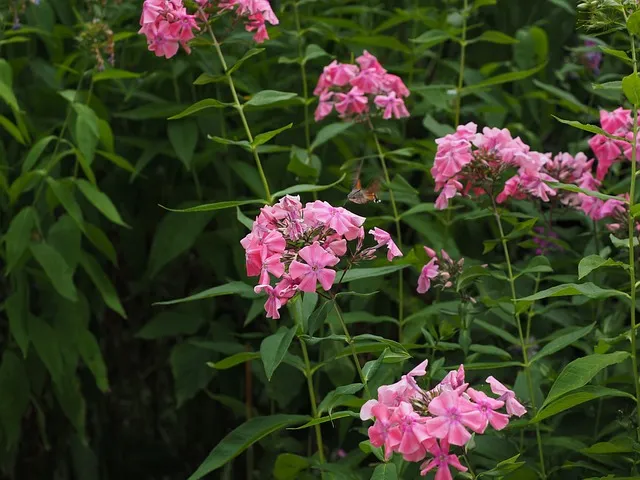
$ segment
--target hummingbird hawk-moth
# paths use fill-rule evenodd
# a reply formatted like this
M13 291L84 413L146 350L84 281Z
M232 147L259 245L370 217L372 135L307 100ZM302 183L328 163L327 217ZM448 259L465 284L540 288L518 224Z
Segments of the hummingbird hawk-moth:
M377 203L381 200L376 196L380 188L380 183L379 179L375 179L367 188L363 188L360 177L361 168L363 163L362 160L354 175L354 180L352 189L347 196L347 200L357 204L365 204L372 201L372 202Z

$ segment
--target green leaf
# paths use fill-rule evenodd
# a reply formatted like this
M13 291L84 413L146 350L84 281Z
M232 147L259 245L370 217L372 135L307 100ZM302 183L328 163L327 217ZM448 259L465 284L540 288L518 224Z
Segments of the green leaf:
M331 188L339 184L343 181L347 174L343 174L337 181L331 184L327 185L315 185L303 184L295 186L276 192L271 196L275 199L282 197L286 195L291 195L299 193L314 192L323 191Z
M230 75L238 69L247 60L252 57L261 53L266 50L263 48L253 48L248 51L227 71L227 75Z
M150 340L167 337L173 337L181 335L194 335L204 322L204 320L200 315L189 313L168 311L160 313L154 317L142 327L135 337Z
M179 113L168 118L168 120L175 120L183 118L194 114L202 110L213 108L223 108L228 107L234 105L229 103L224 103L212 98L199 101L190 106L183 111Z
M315 44L309 44L306 48L304 56L302 62L303 65L309 61L314 59L323 57L330 56L326 51L319 46Z
M353 384L341 386L330 392L326 395L318 406L318 415L322 415L326 410L331 416L333 408L343 405L343 401L363 389L363 383L355 383Z
M628 265L622 262L613 260L609 258L605 259L598 255L591 255L586 257L581 260L578 266L578 277L580 280L595 270L602 267L607 267L618 266L624 269L629 269Z
M444 31L440 30L430 30L409 41L416 43L421 44L422 48L427 49L439 44L443 43L447 41L451 38L451 35Z
M393 463L385 463L379 465L376 467L370 480L398 480L397 466Z
M109 279L93 256L90 255L83 251L80 257L80 263L83 268L99 291L106 305L122 317L127 319L127 316L122 306L116 290L112 283Z
M162 206L162 208L172 212L188 213L199 212L205 212L218 210L236 207L244 205L255 204L259 204L263 205L267 203L267 202L261 199L257 199L255 200L225 201L201 205L184 209L173 209L166 207Z
M273 475L276 480L295 480L299 478L299 473L308 468L312 463L306 458L290 453L284 453L279 455L276 459L273 471Z
M563 284L539 292L533 295L519 299L519 302L533 302L547 298L565 296L576 296L580 295L585 296L591 299L596 299L607 298L615 296L620 297L629 297L626 293L617 290L607 289L603 289L590 282L579 284Z
M35 143L31 148L28 153L22 165L22 172L24 173L31 170L35 165L38 160L48 145L51 141L56 140L57 137L51 135L42 138Z
M110 260L112 264L117 265L117 255L113 245L105 233L99 228L94 225L84 221L83 225L85 234L88 240L101 252Z
M591 197L598 198L602 200L609 200L613 199L625 203L626 201L623 197L609 195L594 191L584 189L579 187L575 185L558 183L559 182L545 182L550 186L555 189L560 189L569 191L577 193L581 193Z
M306 321L304 326L304 330L308 335L313 336L316 331L321 328L325 321L329 312L333 306L333 301L324 301L321 306L315 309L311 314Z
M535 74L544 69L547 64L546 62L528 70L512 72L497 75L477 83L464 87L461 91L462 95L468 93L485 88L506 83L513 82L527 78Z
M11 448L19 442L21 428L22 418L30 402L30 392L29 377L22 360L10 350L6 349L3 355L0 367L0 391L2 391L0 398L0 422L4 435L4 444L7 449Z
M185 402L198 394L202 389L206 387L213 377L215 373L206 365L212 358L213 352L189 343L183 343L175 346L172 350L170 360L171 368L175 384L175 392L178 408L182 406Z
M628 352L619 351L611 354L594 354L579 358L573 361L566 366L558 376L542 406L543 408L556 399L587 384L595 375L603 369L609 366L620 363L631 356Z
M354 268L349 270L344 276L340 282L343 272L339 271L333 284L344 283L348 283L348 282L387 275L401 270L408 267L410 265L394 265L390 266L369 268Z
M265 90L259 92L252 96L250 100L244 104L250 106L259 107L271 105L290 100L298 96L296 93L288 92L284 92L272 90Z
M210 367L219 370L223 370L228 369L243 363L261 358L261 354L259 352L245 351L247 352L242 352L232 355L214 363L211 362L207 365Z
M73 280L73 271L65 261L61 254L50 245L43 242L38 243L32 242L29 246L32 254L41 266L49 278L54 289L62 296L74 302L77 300L77 292Z
M7 298L4 303L5 310L9 321L9 328L12 335L19 347L25 359L29 349L29 336L27 326L28 324L29 312L27 300L27 289L24 287L19 289L15 293Z
M17 264L22 256L28 248L32 233L36 226L38 221L37 211L30 206L22 209L13 219L10 224L5 236L6 248L6 274L8 275Z
M356 36L342 39L346 43L354 43L358 45L363 45L369 48L375 47L386 48L402 52L407 54L411 54L411 49L408 47L396 37L380 35L368 35L366 36Z
M349 122L339 122L327 125L321 128L318 132L310 147L311 152L312 151L321 145L327 142L333 138L341 134L353 126L353 123Z
M192 83L195 85L206 85L206 84L223 82L227 81L227 77L224 75L212 75L204 73L199 75L197 79Z
M615 438L607 442L599 442L587 448L582 449L581 453L588 455L617 454L624 453L631 453L637 450L638 447L634 445L634 440L630 437L623 437L619 438ZM614 480L617 478L621 477L613 477ZM612 477L604 477L607 478L612 478Z
M530 363L540 360L540 359L553 354L569 346L578 340L589 334L593 330L595 323L568 333L556 338L544 346L530 361Z
M97 387L103 392L109 391L109 384L107 374L107 369L98 343L95 337L90 331L85 329L77 332L76 343L80 356L85 364L91 371L95 379Z
M0 114L0 127L4 128L16 141L25 146L26 141L23 135L18 127L10 120L6 117Z
M251 152L252 150L251 144L246 140L241 140L239 141L227 139L222 137L214 136L208 136L209 139L217 143L225 145L232 145L241 147L247 151Z
M254 417L231 432L212 450L208 456L195 472L190 476L188 480L198 480L221 467L235 458L253 444L272 433L288 426L306 421L310 417L298 415L277 414L263 417Z
M293 126L293 122L287 125L278 129L256 135L252 143L251 144L253 148L255 148L266 143L274 137L280 133L291 128Z
M618 58L624 62L628 65L632 65L632 60L625 51L610 48L602 46L599 46L599 49L604 53L611 56Z
M630 34L637 36L640 36L640 11L636 11L630 15L627 20L627 28Z
M97 150L96 153L100 155L118 167L131 173L137 173L135 167L127 160L123 157L114 153L100 150Z
M198 125L196 121L191 119L175 122L168 123L168 138L178 157L189 171L191 170L192 162L199 135Z
M68 183L59 182L51 177L47 177L46 181L54 195L67 212L76 222L81 230L84 230L82 212L70 188Z
M536 423L583 403L591 401L595 399L606 397L625 397L633 400L634 396L626 392L601 386L597 386L587 385L560 398L545 405L529 423Z
M114 68L110 68L93 74L93 83L108 80L120 80L138 78L142 75L139 73Z
M575 128L596 134L603 135L609 138L621 140L626 142L626 139L612 135L607 132L601 128L594 125L586 124L577 121L569 120L565 120L555 116L556 115L552 115L555 119L564 124L566 124ZM562 187L565 189L569 190L569 188ZM581 193L586 193L589 191L585 191ZM596 196L595 194L590 196ZM617 197L613 197L619 200Z
M119 213L108 196L102 192L95 186L83 179L76 179L76 184L80 190L90 203L94 205L105 217L114 223L125 227L129 227L122 219Z
M303 425L293 428L288 428L288 430L300 430L308 428L317 425L345 418L359 418L359 414L355 412L346 410L348 411L343 411L337 412L333 414L318 418L314 418Z
M255 296L253 289L249 284L237 281L235 282L230 282L226 284L211 288L193 295L184 298L168 301L154 303L153 305L170 305L187 302L211 298L219 296L239 294L244 297L250 297Z
M473 42L480 42L482 41L497 44L515 44L520 41L516 39L499 31L493 30L487 30L478 37L470 41Z
M51 226L47 235L47 243L59 252L65 261L73 272L77 267L81 250L81 232L74 220L70 216L65 214L58 218L57 222Z
M59 382L54 383L53 387L54 393L62 410L82 439L85 434L86 408L86 404L80 388L80 383L75 373L68 372L61 378Z
M98 118L96 114L91 108L86 105L78 103L71 103L77 114L75 124L74 135L78 148L90 166L93 161L100 134L98 126Z
M637 74L632 73L622 79L622 89L626 97L632 105L636 106L640 105L640 79Z
M28 329L30 338L35 350L45 366L50 373L54 383L58 383L61 379L63 374L63 358L61 354L61 345L59 344L58 337L53 329L48 323L33 315L29 315L28 322Z
M267 378L270 381L275 371L284 358L296 333L296 327L289 329L283 326L279 328L276 333L266 338L261 342L260 351Z
M19 111L19 105L10 85L8 85L0 80L0 99L4 100L5 103L14 111Z
M149 256L148 272L150 277L156 276L162 269L167 264L191 248L212 218L213 213L201 213L190 215L184 215L180 213L170 212L160 221L153 240Z

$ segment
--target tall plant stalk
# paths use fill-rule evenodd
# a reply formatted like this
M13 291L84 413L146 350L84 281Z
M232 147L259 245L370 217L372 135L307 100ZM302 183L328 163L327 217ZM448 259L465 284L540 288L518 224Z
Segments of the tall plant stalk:
M529 357L527 349L527 343L523 331L521 317L517 310L517 296L515 286L515 278L508 248L508 243L504 231L500 214L495 201L492 195L493 211L499 231L502 248L503 248L511 294L511 300L514 310L514 317L518 332L519 339L523 357L525 375L528 387L530 400L533 408L534 416L537 411L537 408L529 362ZM546 480L545 462L539 423L535 423L535 427L540 466L542 477Z
M313 381L313 370L312 370L306 345L303 339L299 338L305 367L305 373L313 419L318 417L317 403ZM321 429L321 425L317 424L314 427L318 451L318 455L320 463L325 463L324 447Z
M464 83L464 74L466 58L467 36L467 15L469 6L468 4L468 0L464 0L463 4L462 21L462 29L460 42L461 52L460 50L459 68L458 79L456 91L455 105L454 126L455 128L459 125L461 113L462 94L462 90Z
M308 86L306 70L306 61L302 60L304 55L303 46L304 42L303 39L303 35L300 22L298 2L297 1L293 3L294 13L294 18L297 34L297 39L298 55L301 60L300 63L300 70L302 82L304 103L304 119L305 141L307 155L310 155L310 147L311 143L310 134L310 127L308 95Z
M234 102L234 106L239 115L245 131L248 140L251 144L254 138L251 131L244 113L243 106L240 102L233 79L230 73L219 43L209 23L205 24L214 46L228 83L232 96ZM251 149L265 193L267 203L271 204L273 200L267 179L256 147L252 147ZM204 17L203 9L199 9L199 13Z

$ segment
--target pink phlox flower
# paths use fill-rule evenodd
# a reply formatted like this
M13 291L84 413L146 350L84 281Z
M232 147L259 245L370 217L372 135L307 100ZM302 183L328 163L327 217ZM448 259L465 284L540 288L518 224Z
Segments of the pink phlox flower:
M375 424L368 428L368 433L371 444L375 447L384 447L386 460L390 458L394 450L400 443L402 439L402 435L398 428L394 428L395 424L391 419L391 413L389 408L383 404L379 403L372 408L372 413L375 418Z
M484 417L484 426L479 433L483 433L489 423L495 430L501 430L506 427L509 421L509 416L495 411L503 407L505 402L488 397L485 393L469 388L466 392L475 404L477 409L481 412Z
M391 417L391 422L397 423L395 427L400 433L401 440L396 450L401 454L411 456L412 454L421 453L424 455L424 448L421 444L431 438L425 426L426 417L421 416L413 410L412 406L408 403L402 402L394 411ZM420 459L425 457L423 455Z
M603 180L611 166L621 157L624 146L624 142L611 139L603 135L598 134L591 138L588 143L598 161L596 169L596 178L599 180Z
M455 391L448 391L441 394L433 399L429 404L428 411L435 417L427 419L426 424L429 434L440 439L445 439L451 444L462 446L472 437L465 427L467 427L476 432L480 431L484 424L484 417L469 400L462 397Z
M436 182L444 183L459 173L464 167L473 161L473 157L471 149L471 144L468 140L460 138L455 134L450 134L436 140L438 146L431 173Z
M339 63L335 60L328 65L324 67L323 72L320 76L317 84L314 90L314 95L319 96L327 91L330 87L341 87L349 84L352 79L357 75L359 70L356 65Z
M505 401L507 413L510 416L515 415L520 417L526 413L526 409L518 402L513 391L509 389L491 375L485 380L490 386L493 393L499 396L498 400Z
M630 130L632 123L632 114L631 110L624 109L620 107L611 112L604 110L600 110L600 123L603 130L610 134L616 134L621 130Z
M334 207L328 203L319 200L306 205L303 214L305 221L309 224L313 224L324 225L334 230L337 234L342 235L348 240L353 240L360 235L360 230L366 218L356 215L341 207Z
M394 92L398 97L407 97L411 94L409 90L399 76L392 74L386 73L383 77L383 88L388 91Z
M388 251L387 256L388 261L392 261L393 257L402 257L403 255L395 243L392 239L389 233L377 227L369 231L369 232L374 238L377 243L377 249L383 246L387 246Z
M335 108L342 118L349 115L357 115L368 111L368 100L363 91L356 87L353 87L348 93L336 93L335 96L336 99Z
M331 100L335 93L331 91L327 91L320 94L319 102L314 114L314 118L316 121L320 121L331 113L335 104Z
M293 279L300 279L299 285L299 289L304 292L315 292L318 281L324 290L330 289L336 276L336 271L327 267L335 266L339 261L337 257L323 249L318 242L314 242L312 245L302 248L299 253L299 257L306 261L306 265L296 260L292 261L289 269L289 273Z
M442 210L447 208L449 200L453 198L459 194L463 189L463 185L456 180L451 179L447 182L437 198L435 204L436 209Z
M454 390L458 391L459 395L462 391L465 391L468 386L468 383L465 383L465 374L464 365L461 364L457 370L450 371L440 383L439 386L445 391Z
M452 476L449 467L452 466L459 471L466 472L467 468L462 465L458 459L457 455L449 453L449 443L446 439L442 439L439 443L434 443L430 446L429 451L433 456L433 458L423 463L420 467L422 476L426 476L428 472L437 467L437 471L435 476L435 480L452 480Z
M147 25L142 28L139 33L144 33L147 37L148 45L148 49L153 52L159 57L163 56L168 59L176 55L179 48L179 40L173 35L171 26L167 23L163 23L158 26L154 24Z
M375 97L374 101L377 106L384 109L383 118L384 120L394 117L398 119L411 116L408 111L402 98L397 98L396 93L392 91L387 95L379 95Z
M430 289L431 285L431 280L437 277L439 272L439 265L436 258L432 258L422 269L421 273L419 277L418 282L417 292L421 294L426 293Z
M357 76L350 81L351 85L358 88L363 94L378 94L384 92L384 79L383 75L377 72L375 68L368 68L366 69L361 69Z
M338 234L334 234L327 237L323 243L323 247L328 251L338 257L341 257L345 255L347 251L347 241Z
M381 65L375 56L371 54L366 50L364 50L361 56L357 57L356 60L361 69L365 70L368 69L372 69L380 74L384 74L387 72Z

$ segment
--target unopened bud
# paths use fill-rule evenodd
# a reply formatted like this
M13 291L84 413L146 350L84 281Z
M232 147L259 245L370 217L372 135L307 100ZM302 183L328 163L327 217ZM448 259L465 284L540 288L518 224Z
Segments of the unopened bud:
M426 246L424 247L425 251L430 258L432 258L436 257L436 252L432 249Z

